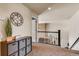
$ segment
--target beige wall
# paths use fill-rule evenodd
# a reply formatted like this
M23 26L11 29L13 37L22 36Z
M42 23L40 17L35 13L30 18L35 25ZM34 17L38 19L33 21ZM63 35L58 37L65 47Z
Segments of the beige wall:
M20 35L20 37L23 36L31 36L32 34L31 30L32 32L32 18L31 20L32 15L30 10L21 4L0 4L0 16L7 18L11 16L10 15L11 13L16 11L17 12L18 12L23 16L24 22L22 26L18 27L14 26L15 25L12 25L12 29L13 35ZM1 31L3 35L3 39L6 37L5 34L4 28L5 20L4 21L0 21L0 31Z
M45 24L38 24L38 30L41 31L45 31Z
M45 24L38 24L38 31L45 31ZM38 32L38 40L40 38L44 38L45 37L45 33Z

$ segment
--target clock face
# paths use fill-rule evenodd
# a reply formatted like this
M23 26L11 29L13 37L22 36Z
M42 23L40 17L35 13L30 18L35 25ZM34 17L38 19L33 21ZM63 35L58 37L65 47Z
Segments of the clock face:
M12 14L11 12L10 19L13 25L17 26L21 26L23 23L23 18L21 14L17 12L13 12Z

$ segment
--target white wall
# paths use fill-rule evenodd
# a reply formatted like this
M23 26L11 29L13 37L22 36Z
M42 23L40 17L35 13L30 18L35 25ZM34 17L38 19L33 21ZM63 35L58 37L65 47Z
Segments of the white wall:
M79 26L78 28L79 24L79 9L72 17L69 21L69 25L68 23L69 27L69 31L70 29L69 34L69 40L70 48L72 44L76 41L79 36ZM79 42L71 49L78 50L79 52Z
M6 18L10 17L10 15L11 13L16 11L17 12L18 12L23 16L24 22L22 26L18 27L17 27L13 25L12 24L12 29L13 35L20 35L20 37L23 36L31 36L32 34L32 15L29 9L25 7L21 4L0 4L0 16L2 16ZM0 24L0 31L1 31L4 37L2 38L5 38L5 34L3 30L1 30L2 29L4 29L4 25L1 23L4 23L4 21L2 22L1 20Z

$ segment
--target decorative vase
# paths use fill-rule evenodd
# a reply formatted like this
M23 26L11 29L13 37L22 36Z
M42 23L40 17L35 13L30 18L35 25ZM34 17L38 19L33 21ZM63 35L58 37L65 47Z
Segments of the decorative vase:
M6 41L8 42L12 42L16 40L16 36L10 36L8 37L7 37Z

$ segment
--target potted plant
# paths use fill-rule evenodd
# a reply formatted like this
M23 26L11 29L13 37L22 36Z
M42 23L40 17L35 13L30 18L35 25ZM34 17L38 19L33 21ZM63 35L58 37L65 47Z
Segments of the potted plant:
M12 28L10 19L8 18L6 23L5 30L7 38L7 41L11 41L15 40L16 37L14 36L12 36Z

